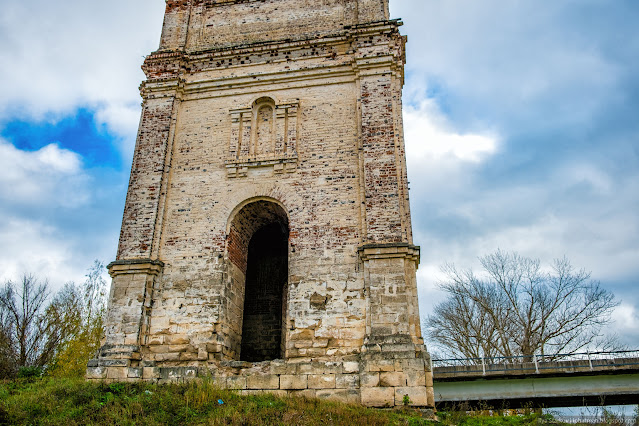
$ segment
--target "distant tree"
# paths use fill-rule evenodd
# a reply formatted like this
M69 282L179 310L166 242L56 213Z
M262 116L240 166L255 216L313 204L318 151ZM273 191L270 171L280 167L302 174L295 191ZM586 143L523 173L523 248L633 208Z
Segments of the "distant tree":
M83 374L87 361L98 350L103 332L103 319L106 303L106 282L102 277L104 266L99 261L95 261L82 285L77 285L72 282L68 283L51 298L47 280L41 281L32 275L24 274L19 285L9 280L0 290L0 378L13 377L21 369L27 367L46 368L48 374L59 376L79 376Z
M3 378L13 377L17 371L15 346L13 343L8 312L0 306L0 379Z
M16 368L28 366L43 366L50 360L53 354L47 347L47 323L44 314L49 293L48 281L40 282L35 276L24 274L18 284L8 281L0 291L0 316L5 320L4 329L6 334L5 343L10 345L1 352L8 352L12 358Z
M99 349L103 333L103 322L106 309L106 282L102 276L104 265L96 260L90 269L82 286L67 284L52 302L46 315L54 322L68 327L68 331L64 339L59 343L58 348L47 373L53 376L62 377L79 377L85 373L87 362Z
M601 328L610 322L612 310L618 305L612 293L602 288L600 283L590 279L590 273L583 270L575 270L567 259L555 260L550 272L543 272L539 260L522 257L516 253L497 252L480 258L485 274L478 276L471 270L459 270L453 265L445 265L442 269L446 277L439 286L448 293L448 299L436 306L432 315L428 317L426 327L428 335L447 356L465 358L522 356L531 357L535 354L548 355L563 353L574 353L600 343L614 343L614 339L602 340Z

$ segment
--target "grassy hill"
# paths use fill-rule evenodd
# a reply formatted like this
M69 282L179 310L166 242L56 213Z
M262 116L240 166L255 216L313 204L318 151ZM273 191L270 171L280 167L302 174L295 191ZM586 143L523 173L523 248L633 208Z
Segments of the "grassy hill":
M146 383L91 383L78 379L23 379L0 383L0 424L7 425L252 425L432 425L437 423L423 418L418 410L378 410L331 402L293 398L279 398L269 395L241 396L231 391L217 389L212 384L205 382L159 386ZM524 416L496 417L472 417L443 413L441 424L498 425L539 424L545 420L532 413Z

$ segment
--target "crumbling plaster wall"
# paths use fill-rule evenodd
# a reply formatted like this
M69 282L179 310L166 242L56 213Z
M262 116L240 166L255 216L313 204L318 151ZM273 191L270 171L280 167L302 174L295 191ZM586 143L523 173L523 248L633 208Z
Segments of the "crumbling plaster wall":
M324 357L340 353L358 351L363 342L365 327L363 283L355 249L361 241L360 228L359 183L355 83L280 90L276 96L287 99L299 99L301 120L297 170L277 175L272 167L251 169L247 177L229 179L225 164L230 136L229 110L242 105L249 105L258 97L275 94L262 92L182 102L179 111L171 175L159 254L166 266L154 298L153 316L148 344L154 360L164 360L170 349L181 350L174 360L197 360L197 354L208 345L226 344L228 334L241 330L241 313L221 301L228 298L237 286L229 286L229 258L226 226L235 208L247 199L269 197L281 203L288 216L290 237L288 302L290 319L286 339L287 357ZM226 315L213 333L211 319L221 311ZM177 337L191 343L191 347L168 347ZM229 347L221 351L232 358L238 356L236 349ZM325 302L311 305L312 295L323 298ZM220 352L211 351L208 356L220 359ZM241 271L246 265L232 265Z

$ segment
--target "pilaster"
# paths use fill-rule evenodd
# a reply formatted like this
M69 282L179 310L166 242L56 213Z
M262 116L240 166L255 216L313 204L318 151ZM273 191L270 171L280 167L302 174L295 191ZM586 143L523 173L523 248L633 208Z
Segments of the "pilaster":
M366 333L369 338L384 336L410 336L412 343L423 345L417 301L416 271L419 260L419 247L406 243L387 243L385 244L369 244L359 247L359 254L363 264L364 281L367 300L367 320Z
M397 21L388 21L383 23L363 25L354 30L354 42L357 47L353 65L358 77L360 121L360 160L365 212L365 224L362 238L364 243L391 243L412 242L412 236L410 218L407 211L408 190L405 169L405 157L401 126L401 90L403 78L403 54L404 42L397 29L401 23Z
M187 40L191 9L191 2L187 0L166 0L166 6L160 45L160 50L184 50Z
M176 100L174 94L169 96L146 99L143 104L142 113L125 206L118 250L117 260L134 259L157 258L157 250L153 250L159 236L161 225L158 221L161 217L161 200L166 190L166 181L169 171L168 165L170 160L171 146L171 130L174 126L177 113L176 108Z
M377 22L389 19L389 0L358 0L358 19L360 23Z
M421 333L415 273L419 260L419 247L407 243L365 244L358 249L363 266L367 311L366 337L361 353L360 379L362 404L370 406L400 406L406 402L410 405L424 407L434 407L434 399L430 358L424 346Z
M145 344L151 313L153 293L157 278L162 272L164 264L160 261L147 259L115 261L107 266L112 279L108 310L105 323L105 341L98 354L98 359L89 362L87 373L87 378L95 378L120 380L129 378L129 369L139 367L139 362L141 358L140 347ZM137 373L133 372L133 379Z

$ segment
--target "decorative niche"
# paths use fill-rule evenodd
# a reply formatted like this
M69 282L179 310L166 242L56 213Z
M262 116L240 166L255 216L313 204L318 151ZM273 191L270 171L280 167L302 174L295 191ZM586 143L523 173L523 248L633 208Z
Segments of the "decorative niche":
M299 121L299 101L278 104L271 97L263 97L256 100L250 108L231 110L231 133L228 156L225 162L229 177L246 177L250 168L273 168L275 173L294 172L297 168L297 150Z

